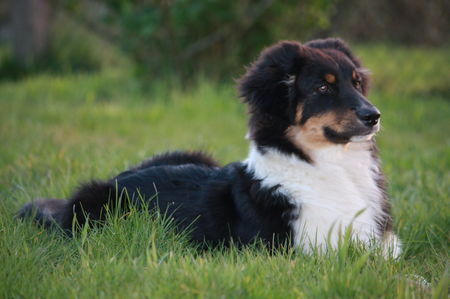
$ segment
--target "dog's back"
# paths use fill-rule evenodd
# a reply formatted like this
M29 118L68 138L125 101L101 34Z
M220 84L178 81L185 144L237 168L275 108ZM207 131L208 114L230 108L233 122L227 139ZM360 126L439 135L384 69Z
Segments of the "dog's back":
M115 201L124 188L117 189L117 184L123 186L122 182L129 184L135 188L130 190L133 197L136 190L136 186L143 182L137 178L144 175L151 176L151 172L160 174L169 169L176 170L180 167L205 170L208 168L218 167L218 163L209 156L199 151L193 152L189 152L175 151L156 155L150 159L131 169L122 173L116 177L107 181L96 181L84 184L67 200L59 199L38 199L23 206L17 214L17 218L26 218L33 217L35 222L48 228L57 225L70 234L72 228L75 215L78 225L83 225L88 218L92 220L102 220L105 215L105 207L116 208ZM154 198L156 189L154 184L142 184L140 189L148 187L154 189L149 189L141 195L146 195L147 199ZM123 199L123 208L125 205L127 199Z

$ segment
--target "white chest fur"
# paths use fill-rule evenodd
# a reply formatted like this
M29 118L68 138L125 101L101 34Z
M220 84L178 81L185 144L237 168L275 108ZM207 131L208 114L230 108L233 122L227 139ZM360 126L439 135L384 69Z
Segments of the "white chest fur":
M353 236L363 242L368 242L374 238L382 239L377 224L377 217L382 216L382 194L376 183L376 179L379 172L378 167L373 159L366 143L351 143L345 146L336 145L314 151L311 156L314 162L310 164L293 155L289 156L269 147L263 154L252 144L249 156L246 161L248 169L254 173L255 178L262 180L262 186L269 187L280 185L278 191L289 197L299 210L301 216L291 224L294 234L294 242L296 246L301 246L306 253L313 247L325 248L328 240L332 247L336 247L341 233L351 224Z

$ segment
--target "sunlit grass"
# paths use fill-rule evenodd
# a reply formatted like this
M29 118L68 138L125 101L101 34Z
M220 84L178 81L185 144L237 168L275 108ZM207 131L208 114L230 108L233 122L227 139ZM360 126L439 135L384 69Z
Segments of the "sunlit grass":
M347 243L338 251L325 256L305 256L290 250L272 253L258 245L243 249L234 248L199 252L159 220L142 213L132 213L126 218L115 219L107 226L85 232L71 240L13 218L14 212L23 204L37 197L66 198L80 182L95 178L107 178L155 153L171 149L203 149L213 154L222 163L244 159L247 153L245 108L237 98L231 84L221 85L202 80L190 90L156 88L146 95L126 72L113 70L95 74L56 76L42 75L17 82L0 84L0 269L0 297L220 297L330 298L369 297L445 297L448 289L450 206L450 140L449 129L450 101L441 90L435 94L426 82L428 75L416 81L410 79L411 73L401 68L413 56L414 70L422 77L420 69L430 75L450 56L443 51L392 49L397 54L392 58L390 48L383 52L378 48L358 47L368 66L374 69L375 88L370 98L382 112L382 131L378 139L393 205L395 228L404 244L405 254L399 261L386 261L378 255L352 250ZM431 86L449 86L444 71ZM390 83L394 70L383 67L389 59L397 71L396 84ZM430 283L430 287L424 287L415 275L423 276Z

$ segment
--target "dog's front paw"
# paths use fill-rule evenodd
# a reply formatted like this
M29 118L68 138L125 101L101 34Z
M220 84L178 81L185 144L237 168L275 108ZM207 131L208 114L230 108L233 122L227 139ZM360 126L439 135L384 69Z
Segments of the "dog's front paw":
M383 239L382 250L383 256L387 259L398 259L401 254L402 250L402 245L400 239L392 232L386 232Z

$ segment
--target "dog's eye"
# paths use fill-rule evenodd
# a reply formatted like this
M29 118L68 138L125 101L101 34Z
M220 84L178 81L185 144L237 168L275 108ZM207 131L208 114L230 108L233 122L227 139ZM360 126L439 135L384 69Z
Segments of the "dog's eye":
M361 81L357 80L355 80L354 83L355 88L360 89L361 87Z
M321 93L327 93L329 90L329 86L325 84L320 86L316 89Z

